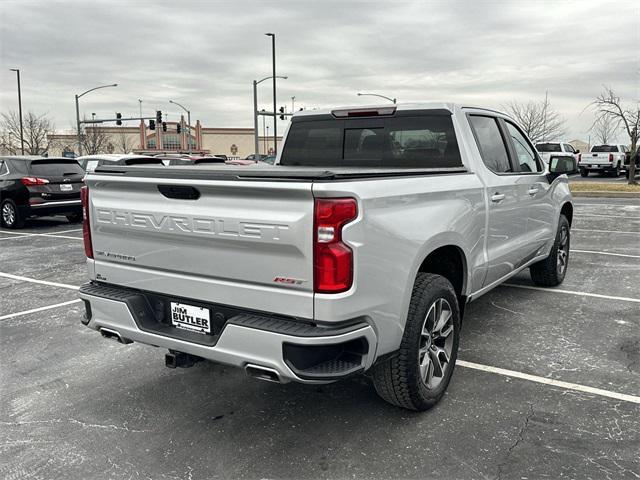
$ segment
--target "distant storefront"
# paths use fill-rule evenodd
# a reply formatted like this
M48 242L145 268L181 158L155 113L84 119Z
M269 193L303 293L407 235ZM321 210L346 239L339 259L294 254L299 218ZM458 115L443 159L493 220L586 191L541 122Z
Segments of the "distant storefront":
M155 130L151 130L148 124L142 121L138 127L95 126L86 128L87 143L83 145L83 154L94 153L130 153L149 154L165 152L176 153L186 153L191 149L192 153L201 154L221 154L231 157L243 158L255 152L254 128L219 128L203 127L198 120L188 133L183 117L179 122L165 122L166 130L161 125L155 124ZM75 132L63 132L48 136L51 145L49 152L49 156L72 156L77 153L77 142ZM260 153L273 152L273 137L259 136Z

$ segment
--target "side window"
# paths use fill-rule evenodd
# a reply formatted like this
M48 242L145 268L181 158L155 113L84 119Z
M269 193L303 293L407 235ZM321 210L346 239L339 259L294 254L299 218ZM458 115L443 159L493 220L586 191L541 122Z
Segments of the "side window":
M565 144L565 151L571 153L575 153L575 151L571 144Z
M538 165L535 152L525 137L512 123L505 121L516 155L517 160L520 172L536 172L541 171Z
M488 168L495 173L504 173L512 171L508 156L506 147L498 126L496 119L492 117L472 115L470 118L470 122L474 131L478 145L483 161Z
M4 161L0 160L0 176L8 173L8 169L6 164Z

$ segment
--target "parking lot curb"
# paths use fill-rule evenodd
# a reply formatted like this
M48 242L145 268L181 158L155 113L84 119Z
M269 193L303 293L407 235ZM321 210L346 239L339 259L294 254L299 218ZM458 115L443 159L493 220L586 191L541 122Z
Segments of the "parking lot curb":
M625 192L603 191L578 191L576 192L572 191L572 195L574 198L587 197L597 197L620 198L640 198L640 192Z

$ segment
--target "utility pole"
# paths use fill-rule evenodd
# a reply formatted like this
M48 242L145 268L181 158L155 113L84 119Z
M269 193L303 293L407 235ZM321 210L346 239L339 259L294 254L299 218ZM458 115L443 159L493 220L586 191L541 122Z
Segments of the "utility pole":
M269 155L268 143L269 135L269 126L266 126L266 136L265 138L266 142L265 151L265 155Z
M18 98L19 110L20 131L21 147L21 154L24 155L24 143L23 124L23 120L21 100L21 94L20 73L20 69L10 69L11 71L15 71L17 75Z
M140 99L138 99L139 105L139 114L141 118L142 116L142 100Z
M276 111L277 113L276 86L276 64L275 41L275 33L266 33L265 35L271 37L272 41L272 65L273 87L273 118L274 124L273 128L274 142L274 154L278 153L277 152L277 118Z
M291 97L292 105L291 112L292 114L295 113L295 109L294 105L295 99L297 97L293 96Z

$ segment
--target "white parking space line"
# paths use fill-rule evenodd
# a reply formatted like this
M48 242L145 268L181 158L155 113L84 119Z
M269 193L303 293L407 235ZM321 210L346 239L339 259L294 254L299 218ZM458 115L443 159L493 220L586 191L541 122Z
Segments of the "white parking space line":
M7 278L20 281L28 282L45 285L63 288L75 290L79 290L79 287L74 285L66 284L35 279L27 277L21 276L0 272L0 277Z
M4 320L13 318L34 313L40 312L60 307L77 303L83 301L80 299L75 299L73 300L64 302L56 304L32 309L20 312L18 312L6 315L0 316L0 320Z
M74 229L65 230L61 231L58 231L50 233L52 235L62 234L65 233L78 232L82 231L82 228L76 228Z
M574 216L577 217L598 217L615 218L636 219L640 219L640 216L617 215L602 214L598 214L584 213L576 212Z
M611 296L599 294L553 288L548 288L525 285L521 285L508 283L505 283L501 286L508 287L535 290L553 293L567 294L581 296L599 298L629 302L640 303L640 299L625 297Z
M640 260L640 255L636 255L624 254L608 252L597 251L583 250L570 249L570 253L579 253L592 254L603 255L614 256L632 258L639 258Z
M608 233L621 234L625 234L640 235L640 232L623 231L613 230L605 230L589 229L573 228L570 230L575 231L589 232L600 233Z
M640 208L640 205L636 204L620 204L598 203L574 203L574 206L597 206L601 207L603 206L624 207L629 207Z
M457 360L456 364L463 367L501 375L543 384L600 396L633 403L640 404L640 396L630 395L572 383L552 379L496 367L479 364L462 360Z
M47 237L67 239L71 239L78 240L82 241L84 239L81 237L75 237L62 235L52 234L46 234L40 233L38 234L27 234L19 235L12 237L8 237L0 239L1 240L18 239L22 238L39 237Z

